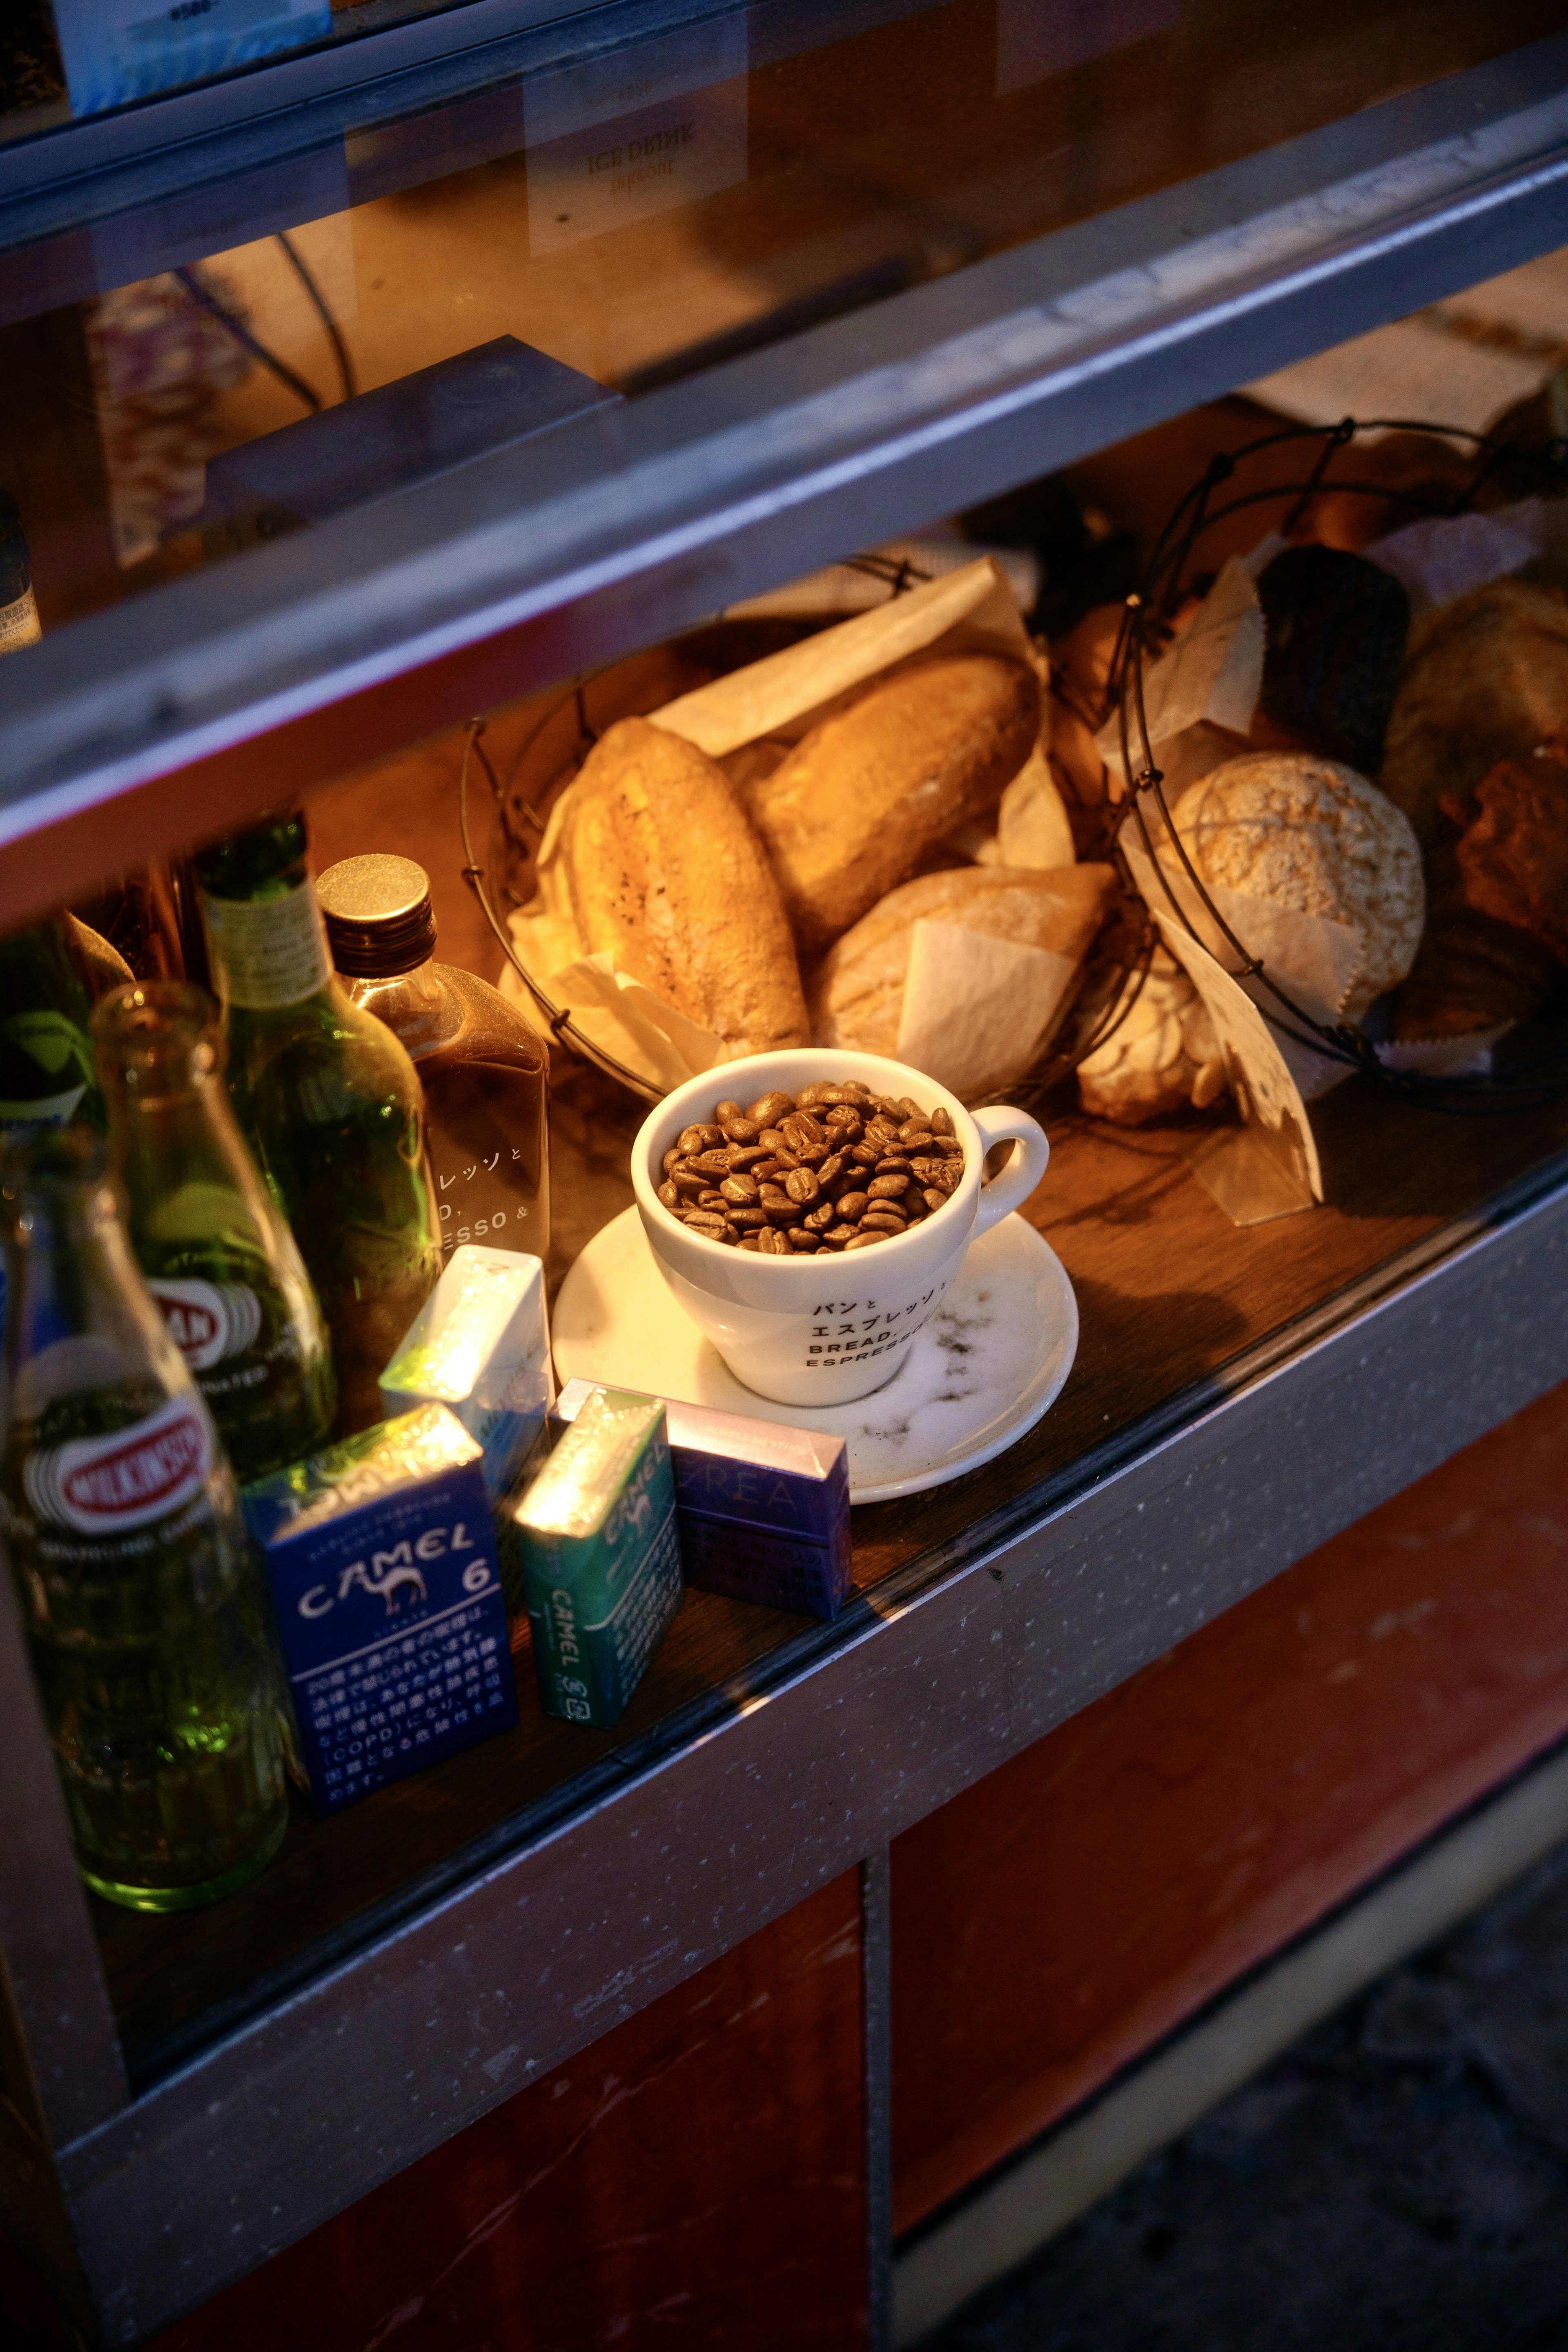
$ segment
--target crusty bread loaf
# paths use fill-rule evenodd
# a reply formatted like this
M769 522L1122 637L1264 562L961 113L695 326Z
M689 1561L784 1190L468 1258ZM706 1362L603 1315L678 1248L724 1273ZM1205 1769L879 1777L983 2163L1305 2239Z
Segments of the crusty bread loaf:
M1534 1015L1545 1004L1558 976L1551 951L1527 932L1468 904L1454 841L1439 841L1427 858L1428 920L1413 965L1394 1001L1394 1037L1397 1043L1420 1043L1471 1036L1478 1032L1505 1028Z
M1051 718L1049 758L1053 768L1065 782L1068 804L1089 810L1100 806L1107 797L1106 767L1093 738L1109 713L1109 679L1113 658L1128 615L1124 602L1092 608L1069 633L1051 646Z
M619 965L665 1003L718 1034L735 1055L797 1045L807 1042L805 1009L792 938L773 873L721 770L694 745L637 717L613 725L595 746L573 787L563 826L562 849L572 907L586 953L611 950Z
M1411 820L1425 850L1447 836L1442 806L1445 798L1458 803L1464 822L1473 812L1474 789L1500 759L1528 760L1537 743L1568 719L1568 606L1561 593L1515 579L1499 579L1443 606L1416 624L1389 724L1379 784Z
M1116 894L1116 877L1109 866L1080 865L1047 872L972 866L922 876L891 891L828 951L816 973L811 996L815 1042L849 1049L892 1055L896 1047L914 928L921 919L949 923L1021 945L1050 950L1079 961L1086 951Z
M1500 761L1529 765L1537 744L1568 719L1568 608L1560 593L1517 579L1498 579L1439 608L1415 625L1391 719L1379 782L1414 824L1425 851L1429 913L1419 953L1395 1004L1394 1036L1401 1043L1463 1036L1527 1019L1542 1006L1555 980L1552 955L1533 939L1468 900L1457 854L1459 834L1476 814L1476 789Z
M816 726L772 774L751 787L750 806L782 885L784 903L804 951L818 950L838 937L918 866L927 853L958 826L993 806L1036 745L1040 715L1037 679L1025 665L988 655L939 656L905 667Z

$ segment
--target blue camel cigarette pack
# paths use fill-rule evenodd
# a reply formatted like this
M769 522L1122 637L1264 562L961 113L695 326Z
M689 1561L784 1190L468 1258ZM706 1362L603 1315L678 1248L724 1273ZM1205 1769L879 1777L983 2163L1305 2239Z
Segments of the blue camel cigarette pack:
M468 1244L457 1248L379 1381L383 1405L389 1419L428 1402L446 1404L483 1449L485 1480L493 1507L501 1501L542 1429L552 1391L542 1265L536 1256Z
M243 1490L244 1517L267 1570L303 1759L315 1807L323 1815L515 1723L518 1713L494 1536L478 1444L443 1405L426 1405L346 1440Z
M596 1389L534 1479L509 1506L503 1538L519 1548L541 1699L547 1714L608 1727L619 1718L680 1601L682 1590L673 1481L662 1403L642 1396Z
M843 1440L828 1434L667 1400L667 1427L676 1485L679 1535L686 1582L727 1596L833 1620L851 1585L851 1559L847 1449ZM575 1379L564 1386L552 1416L557 1425L571 1425L595 1385Z

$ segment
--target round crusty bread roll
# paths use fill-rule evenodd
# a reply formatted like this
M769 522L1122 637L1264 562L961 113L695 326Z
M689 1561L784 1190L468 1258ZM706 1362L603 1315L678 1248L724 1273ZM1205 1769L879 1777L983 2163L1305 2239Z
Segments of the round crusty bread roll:
M563 813L560 845L571 905L585 954L609 950L619 966L665 1003L719 1035L734 1056L805 1044L809 1035L798 966L776 879L727 779L713 761L687 740L637 717L609 727L585 760Z
M802 950L819 950L844 933L958 827L992 807L1035 748L1041 711L1036 673L1022 663L989 655L937 656L900 668L817 724L774 771L750 788L749 810L770 855Z
M892 1055L896 1048L915 924L922 919L950 923L1021 945L1051 950L1078 961L1087 950L1116 893L1116 877L1110 866L1084 865L1044 872L973 866L921 876L889 893L827 952L816 974L812 991L813 1033L817 1044Z
M1425 918L1425 889L1419 847L1408 819L1375 786L1344 765L1302 751L1263 751L1227 761L1183 792L1172 818L1199 878L1300 913L1323 916L1358 929L1363 941L1362 958L1342 1013L1357 1020L1377 997L1404 979L1415 958Z

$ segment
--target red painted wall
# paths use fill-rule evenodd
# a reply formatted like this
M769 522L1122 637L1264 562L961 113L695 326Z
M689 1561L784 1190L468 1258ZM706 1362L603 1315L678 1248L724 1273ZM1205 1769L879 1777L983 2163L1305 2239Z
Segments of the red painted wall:
M1224 1987L1568 1728L1568 1385L1468 1448L897 1841L892 1867L895 2226L905 2229L1066 2112Z

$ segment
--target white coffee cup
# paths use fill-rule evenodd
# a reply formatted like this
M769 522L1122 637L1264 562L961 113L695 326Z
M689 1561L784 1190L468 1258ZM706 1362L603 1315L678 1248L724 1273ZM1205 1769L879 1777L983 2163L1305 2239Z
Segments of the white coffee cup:
M969 1244L1026 1199L1047 1170L1050 1148L1039 1123L1020 1109L988 1108L972 1114L946 1089L911 1067L880 1056L838 1049L807 1047L763 1054L719 1066L677 1088L648 1115L633 1146L632 1171L638 1210L658 1269L679 1304L710 1340L738 1380L763 1397L796 1406L845 1403L879 1389L900 1369L911 1342L962 1266ZM688 1125L709 1123L719 1100L751 1102L775 1089L793 1095L813 1083L859 1079L875 1093L910 1097L927 1109L945 1108L965 1150L962 1182L946 1204L904 1234L847 1254L775 1257L713 1241L685 1226L658 1198L664 1156ZM1013 1155L992 1182L981 1183L987 1151L1011 1139Z

